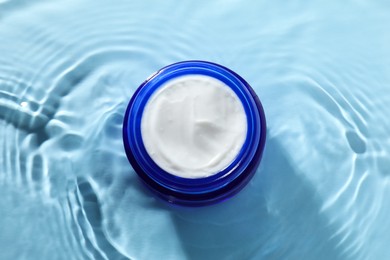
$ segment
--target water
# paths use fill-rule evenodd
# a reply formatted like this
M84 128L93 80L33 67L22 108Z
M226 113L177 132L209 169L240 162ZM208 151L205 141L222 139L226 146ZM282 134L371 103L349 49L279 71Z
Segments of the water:
M167 1L45 1L1 0L0 8L0 259L380 259L389 259L390 221L390 121L390 4L386 1L238 1L189 2ZM156 200L138 181L125 156L121 136L121 124L127 103L139 84L156 70L170 63L189 59L201 59L220 63L238 72L251 84L263 102L268 121L268 139L262 164L252 182L236 197L222 204L206 208L186 209L168 206Z

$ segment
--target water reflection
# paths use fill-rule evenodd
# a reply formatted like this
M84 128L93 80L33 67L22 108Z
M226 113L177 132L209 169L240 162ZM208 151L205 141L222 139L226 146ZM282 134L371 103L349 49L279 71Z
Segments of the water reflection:
M297 1L287 3L247 1L213 2L189 2L165 1L158 4L150 1L0 1L0 184L0 259L84 259L190 259L388 259L390 255L387 244L390 238L389 203L386 199L390 194L389 162L390 138L389 104L390 60L388 29L390 9L387 2L355 1L326 3ZM261 167L252 182L236 197L220 205L196 209L174 208L156 200L140 183L125 157L121 136L121 125L126 105L138 85L153 72L170 63L190 59L203 59L219 63L235 70L251 84L263 102L267 116L269 138Z

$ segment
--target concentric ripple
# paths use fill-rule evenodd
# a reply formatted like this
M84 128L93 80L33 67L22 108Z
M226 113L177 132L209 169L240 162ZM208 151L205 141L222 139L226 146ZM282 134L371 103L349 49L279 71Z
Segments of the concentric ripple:
M390 5L383 1L355 1L326 3L299 1L284 3L277 1L181 2L170 0L159 3L150 1L48 1L0 0L0 196L0 259L390 259L390 253L387 244L390 239L390 171L390 39L388 31L390 22ZM263 161L253 181L236 197L220 205L198 209L173 208L157 201L139 182L124 154L121 133L123 116L127 103L137 87L154 71L173 62L191 59L202 59L220 63L236 71L250 83L264 104L268 125L268 139Z

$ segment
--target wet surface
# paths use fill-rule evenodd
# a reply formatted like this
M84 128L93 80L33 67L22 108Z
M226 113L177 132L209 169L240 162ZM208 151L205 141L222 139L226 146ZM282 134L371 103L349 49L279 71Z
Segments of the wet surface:
M390 239L390 202L386 199L390 194L390 121L387 117L390 113L390 5L384 1L349 1L342 3L294 2L218 1L212 3L165 1L158 4L147 1L27 1L9 0L0 2L0 194L0 259L162 259L246 259L388 259L390 255L387 243ZM123 149L121 130L124 111L134 91L151 73L168 64L188 59L201 59L219 63L234 70L247 80L263 103L267 118L268 138L263 160L255 177L242 192L230 200L215 206L193 209L173 207L156 200L140 183L128 162Z

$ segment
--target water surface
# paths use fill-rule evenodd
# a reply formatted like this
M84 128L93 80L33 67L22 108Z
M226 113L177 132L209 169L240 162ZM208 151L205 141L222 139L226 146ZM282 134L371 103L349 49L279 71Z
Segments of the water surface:
M390 4L385 1L257 1L102 1L46 1L0 0L0 197L0 259L390 259L390 221L390 161ZM222 64L236 71L250 83L264 104L268 124L266 149L262 163L255 177L244 190L233 199L215 206L193 209L171 207L158 201L140 184L126 158L121 137L121 126L126 105L137 87L154 71L170 63L190 59L202 59Z

